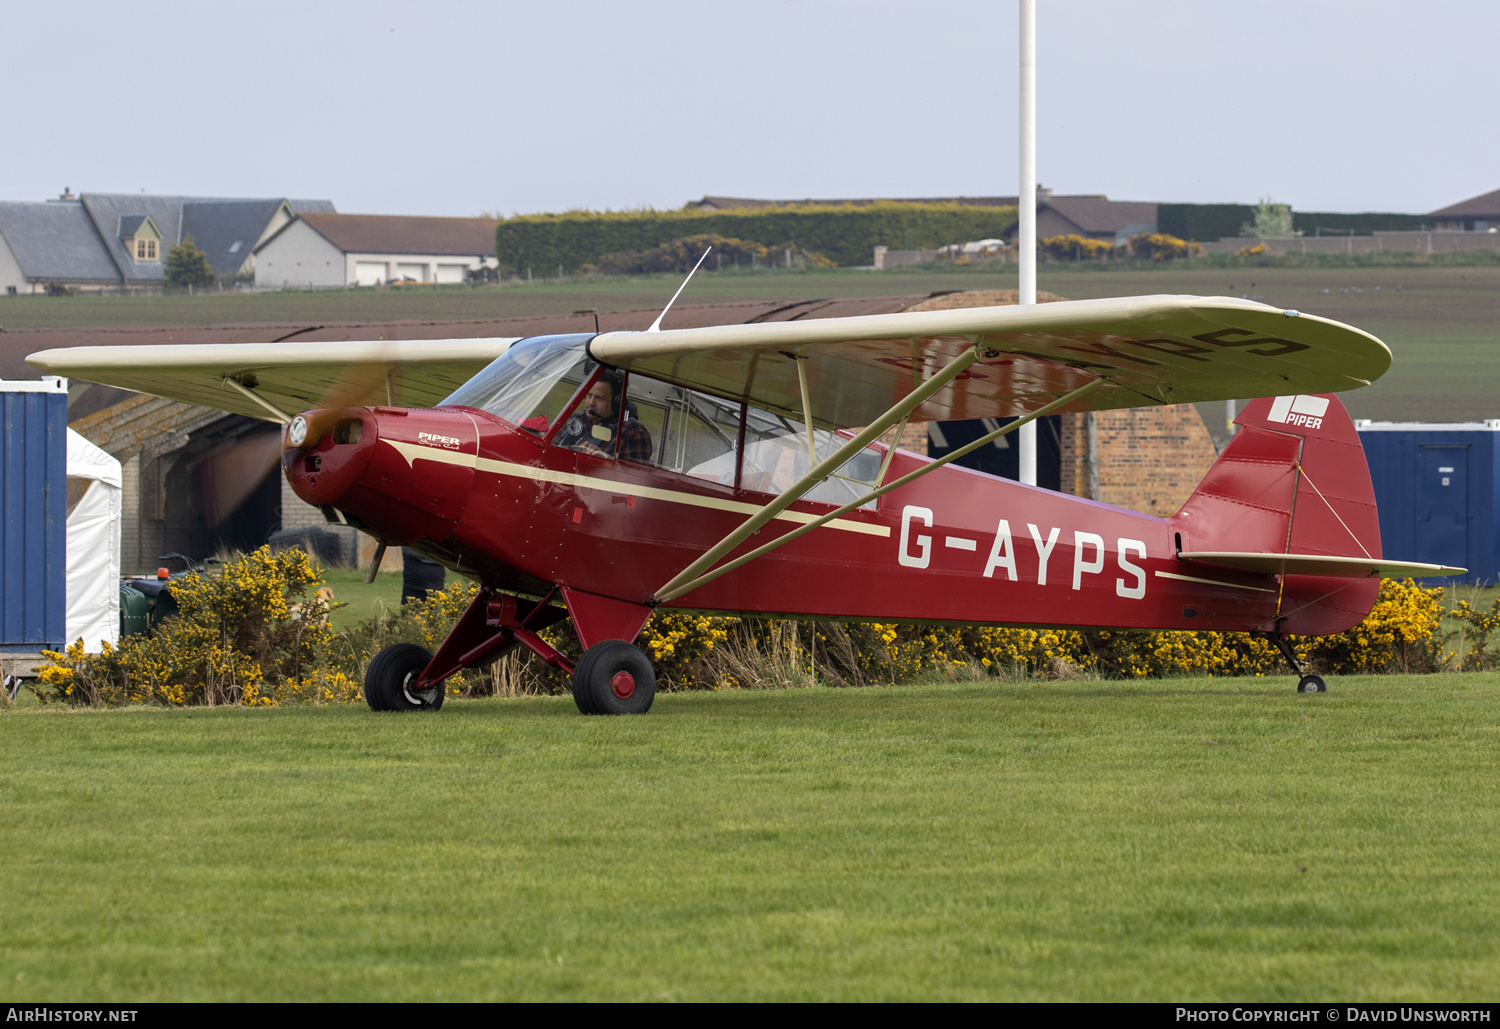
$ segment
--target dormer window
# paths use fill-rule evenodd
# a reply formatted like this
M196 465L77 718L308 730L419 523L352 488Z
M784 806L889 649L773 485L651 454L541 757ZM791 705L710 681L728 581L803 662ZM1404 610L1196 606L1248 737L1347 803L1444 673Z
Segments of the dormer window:
M137 262L149 262L156 263L161 260L161 233L150 216L142 214L121 215L119 231L121 241L127 255Z

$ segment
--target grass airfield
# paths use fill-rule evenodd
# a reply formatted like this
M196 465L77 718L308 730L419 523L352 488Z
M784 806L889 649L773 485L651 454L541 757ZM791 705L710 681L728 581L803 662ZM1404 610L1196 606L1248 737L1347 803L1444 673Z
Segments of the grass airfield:
M989 683L662 696L644 719L581 718L567 698L453 702L435 716L376 715L361 708L75 711L16 707L0 713L5 805L0 806L0 994L6 1001L663 999L1494 1000L1500 997L1500 765L1500 675L1340 677L1326 696L1296 696L1292 678L1121 683Z

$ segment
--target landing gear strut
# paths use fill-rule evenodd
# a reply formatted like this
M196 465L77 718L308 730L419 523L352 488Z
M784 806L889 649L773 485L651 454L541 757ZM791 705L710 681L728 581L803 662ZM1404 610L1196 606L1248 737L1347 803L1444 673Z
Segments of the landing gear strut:
M643 714L651 707L655 692L655 674L648 657L626 640L634 639L650 616L652 608L556 586L537 602L482 588L435 655L414 644L396 644L381 651L371 663L363 686L368 705L375 711L437 710L443 702L445 680L457 670L485 666L516 647L523 647L549 665L570 675L575 703L583 714ZM536 633L570 615L584 652L576 665ZM550 604L556 594L561 593L568 609Z
M1308 672L1305 664L1298 659L1293 649L1282 633L1278 631L1273 633L1255 633L1267 639L1277 647L1291 666L1300 676L1297 688L1298 693L1326 693L1328 689L1326 682L1321 676Z

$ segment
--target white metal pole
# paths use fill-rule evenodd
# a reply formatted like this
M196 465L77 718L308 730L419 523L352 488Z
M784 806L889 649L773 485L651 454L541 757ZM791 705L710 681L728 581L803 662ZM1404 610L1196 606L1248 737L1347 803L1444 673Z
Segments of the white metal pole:
M1037 191L1035 149L1036 144L1035 121L1035 0L1020 0L1020 110L1019 114L1020 134L1019 233L1018 245L1019 271L1019 304L1026 305L1036 304L1036 257L1037 253L1036 202ZM1037 441L1036 422L1031 420L1018 431L1019 482L1033 485L1037 483Z

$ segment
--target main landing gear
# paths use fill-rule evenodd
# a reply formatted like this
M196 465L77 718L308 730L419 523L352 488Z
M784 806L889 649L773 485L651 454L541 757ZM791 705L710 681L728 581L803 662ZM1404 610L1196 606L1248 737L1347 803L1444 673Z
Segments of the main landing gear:
M1282 633L1278 631L1273 633L1253 633L1264 637L1277 647L1291 666L1300 676L1297 688L1297 693L1325 693L1329 690L1326 682L1321 676L1308 672L1306 665L1298 659L1293 649Z
M655 674L649 659L631 643L651 614L651 608L560 587L537 603L482 588L435 655L414 644L396 644L381 651L372 661L365 676L364 693L369 708L378 711L438 710L444 700L444 680L459 670L487 665L519 645L572 677L573 700L583 714L643 714L651 707L655 693ZM576 665L536 634L570 614L584 651ZM564 609L549 603L559 591L568 607Z

